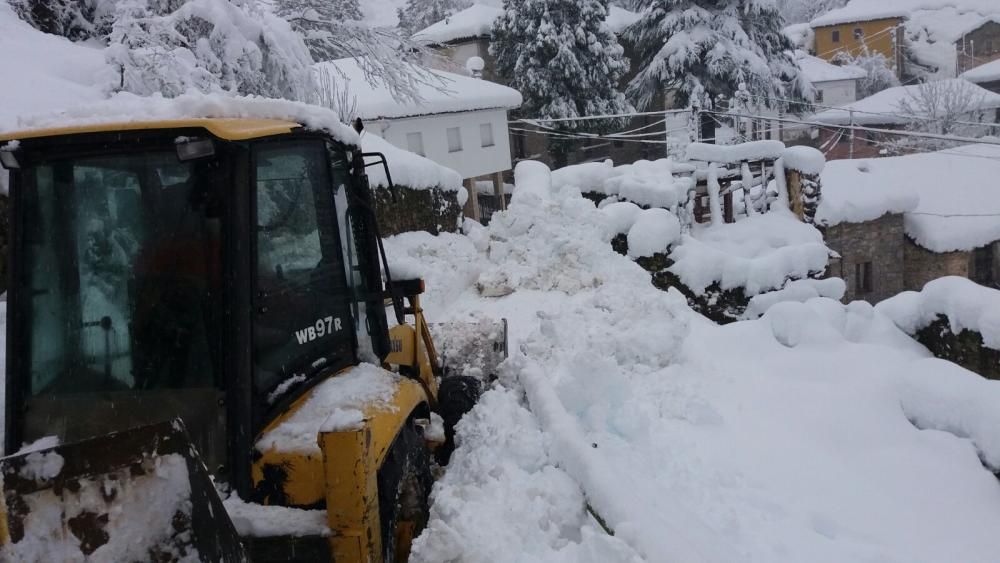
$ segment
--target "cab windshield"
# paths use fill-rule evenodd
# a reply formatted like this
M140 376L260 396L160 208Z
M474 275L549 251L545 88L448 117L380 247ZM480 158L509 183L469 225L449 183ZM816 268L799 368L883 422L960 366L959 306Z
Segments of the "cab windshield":
M215 161L180 162L173 150L58 160L40 163L25 171L23 191L24 216L22 302L25 312L25 396L34 397L144 390L216 387L220 376L220 342L222 272L218 194L214 191L220 184Z

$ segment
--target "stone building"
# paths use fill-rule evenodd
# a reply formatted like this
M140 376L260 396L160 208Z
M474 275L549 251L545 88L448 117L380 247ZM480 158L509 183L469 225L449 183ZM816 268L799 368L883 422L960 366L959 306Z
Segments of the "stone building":
M956 72L960 74L991 62L1000 60L1000 16L997 16L980 24L976 27L964 33L956 43Z
M1000 287L1000 192L996 183L1000 175L1000 146L968 146L931 153L857 161L844 160L828 162L822 176L822 195L816 222L823 228L827 245L841 256L829 273L843 278L847 284L846 300L864 299L874 303L905 290L920 290L929 281L947 276L961 276L986 287Z

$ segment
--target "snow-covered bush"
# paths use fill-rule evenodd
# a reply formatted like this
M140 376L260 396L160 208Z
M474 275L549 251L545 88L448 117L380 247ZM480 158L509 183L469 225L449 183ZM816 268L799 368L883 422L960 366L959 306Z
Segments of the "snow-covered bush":
M409 36L443 20L450 15L468 7L473 3L469 0L407 0L405 5L398 9L399 28Z

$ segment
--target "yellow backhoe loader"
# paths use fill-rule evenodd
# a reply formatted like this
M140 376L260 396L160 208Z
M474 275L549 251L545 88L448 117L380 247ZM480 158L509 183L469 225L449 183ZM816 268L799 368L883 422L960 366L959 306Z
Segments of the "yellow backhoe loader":
M382 154L365 154L346 137L281 119L196 118L29 131L0 136L0 162L11 174L11 280L8 296L5 459L1 459L0 561L406 561L412 540L426 523L433 446L451 438L452 424L474 401L480 381L465 376L444 377L420 303L423 281L390 279L365 168L388 165ZM488 354L506 354L504 326ZM228 514L236 502L242 512L235 524ZM450 422L442 436L439 416ZM397 320L391 328L387 308Z

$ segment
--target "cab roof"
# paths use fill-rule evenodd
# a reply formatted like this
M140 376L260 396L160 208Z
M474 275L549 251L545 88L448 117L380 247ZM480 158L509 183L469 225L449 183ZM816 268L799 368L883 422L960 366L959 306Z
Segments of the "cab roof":
M46 128L0 133L0 142L29 139L93 133L111 133L125 131L203 128L217 138L232 141L238 141L287 134L303 126L298 122L276 119L241 118L187 118L143 121L133 121L98 123L55 128Z

